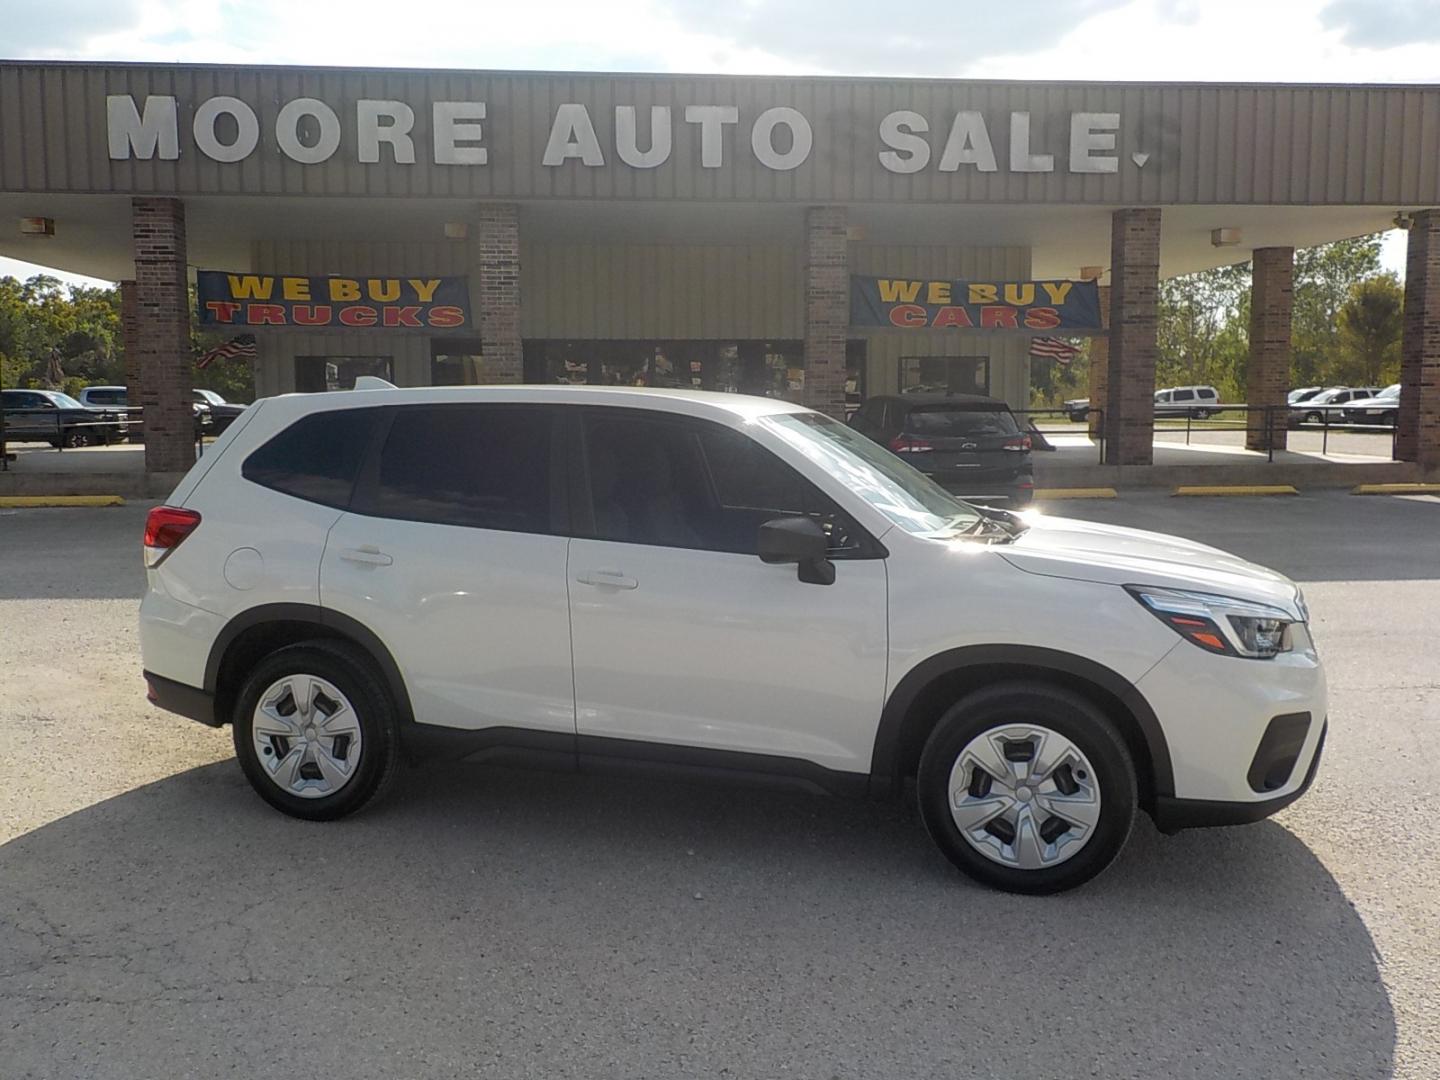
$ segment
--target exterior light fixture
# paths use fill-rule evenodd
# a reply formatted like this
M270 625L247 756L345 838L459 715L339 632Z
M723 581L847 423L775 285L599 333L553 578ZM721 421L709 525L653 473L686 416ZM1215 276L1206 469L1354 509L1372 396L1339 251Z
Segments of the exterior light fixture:
M19 230L22 235L44 236L49 237L55 234L54 220L47 217L21 217Z
M464 222L446 222L443 227L443 232L446 239L455 240L462 240L467 238L468 234L468 223Z
M1242 230L1238 228L1219 228L1211 230L1211 244L1215 247L1235 246L1241 243L1242 237Z

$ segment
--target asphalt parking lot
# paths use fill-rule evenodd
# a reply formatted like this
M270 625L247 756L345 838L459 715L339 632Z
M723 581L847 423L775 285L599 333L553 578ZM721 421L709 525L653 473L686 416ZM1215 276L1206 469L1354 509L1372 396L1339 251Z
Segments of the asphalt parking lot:
M1328 755L1312 793L1271 822L1163 838L1144 820L1114 867L1082 891L1044 899L995 894L966 882L933 850L912 810L779 792L512 771L460 763L427 768L375 812L326 826L285 819L253 797L234 764L228 735L150 709L143 701L135 629L142 508L0 511L0 1077L563 1077L1406 1077L1440 1076L1440 666L1440 499L1356 497L1337 493L1282 499L1173 499L1153 494L1054 507L1052 511L1192 535L1282 569L1304 583L1332 686Z

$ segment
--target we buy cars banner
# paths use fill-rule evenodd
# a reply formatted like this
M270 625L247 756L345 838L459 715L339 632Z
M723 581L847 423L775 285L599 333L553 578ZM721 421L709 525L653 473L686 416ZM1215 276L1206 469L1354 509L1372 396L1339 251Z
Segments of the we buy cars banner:
M202 326L332 327L394 329L469 327L470 323L468 280L463 276L367 277L330 276L316 277L263 274L239 274L220 271L197 271L198 316Z
M1092 281L1048 280L1008 282L994 281L968 281L851 276L851 325L856 327L945 328L1047 332L1059 330L1098 330L1102 328L1098 285Z

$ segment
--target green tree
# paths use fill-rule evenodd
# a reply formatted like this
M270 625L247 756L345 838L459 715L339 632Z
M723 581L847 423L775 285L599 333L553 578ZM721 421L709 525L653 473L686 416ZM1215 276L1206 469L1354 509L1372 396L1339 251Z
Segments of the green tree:
M1251 274L1249 262L1184 275L1160 283L1157 335L1158 352L1156 378L1158 386L1199 384L1217 386L1224 401L1242 400L1247 356Z
M1292 385L1301 386L1343 381L1339 372L1343 349L1338 326L1338 316L1356 283L1379 272L1381 241L1379 233L1298 250L1295 259L1293 331Z
M1403 287L1393 274L1385 273L1372 276L1354 284L1338 313L1336 321L1340 353L1334 371L1337 381L1369 386L1384 385L1397 380L1400 366L1400 350L1403 327Z

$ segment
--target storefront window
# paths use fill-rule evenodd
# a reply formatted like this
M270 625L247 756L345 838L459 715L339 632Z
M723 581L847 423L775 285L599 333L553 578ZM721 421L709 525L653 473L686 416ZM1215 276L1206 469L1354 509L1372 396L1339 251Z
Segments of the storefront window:
M902 393L948 393L989 395L989 358L984 356L963 356L959 357L902 357L900 361L900 388Z
M803 347L800 341L695 341L691 340L593 341L533 339L524 341L524 369L526 382L552 384L677 387L778 397L786 396L803 378Z
M430 344L430 385L437 386L475 385L484 381L481 376L481 341L478 337L470 338L432 338Z
M296 356L295 361L295 389L300 392L321 392L353 389L357 378L364 375L376 376L393 382L392 357L388 356Z

